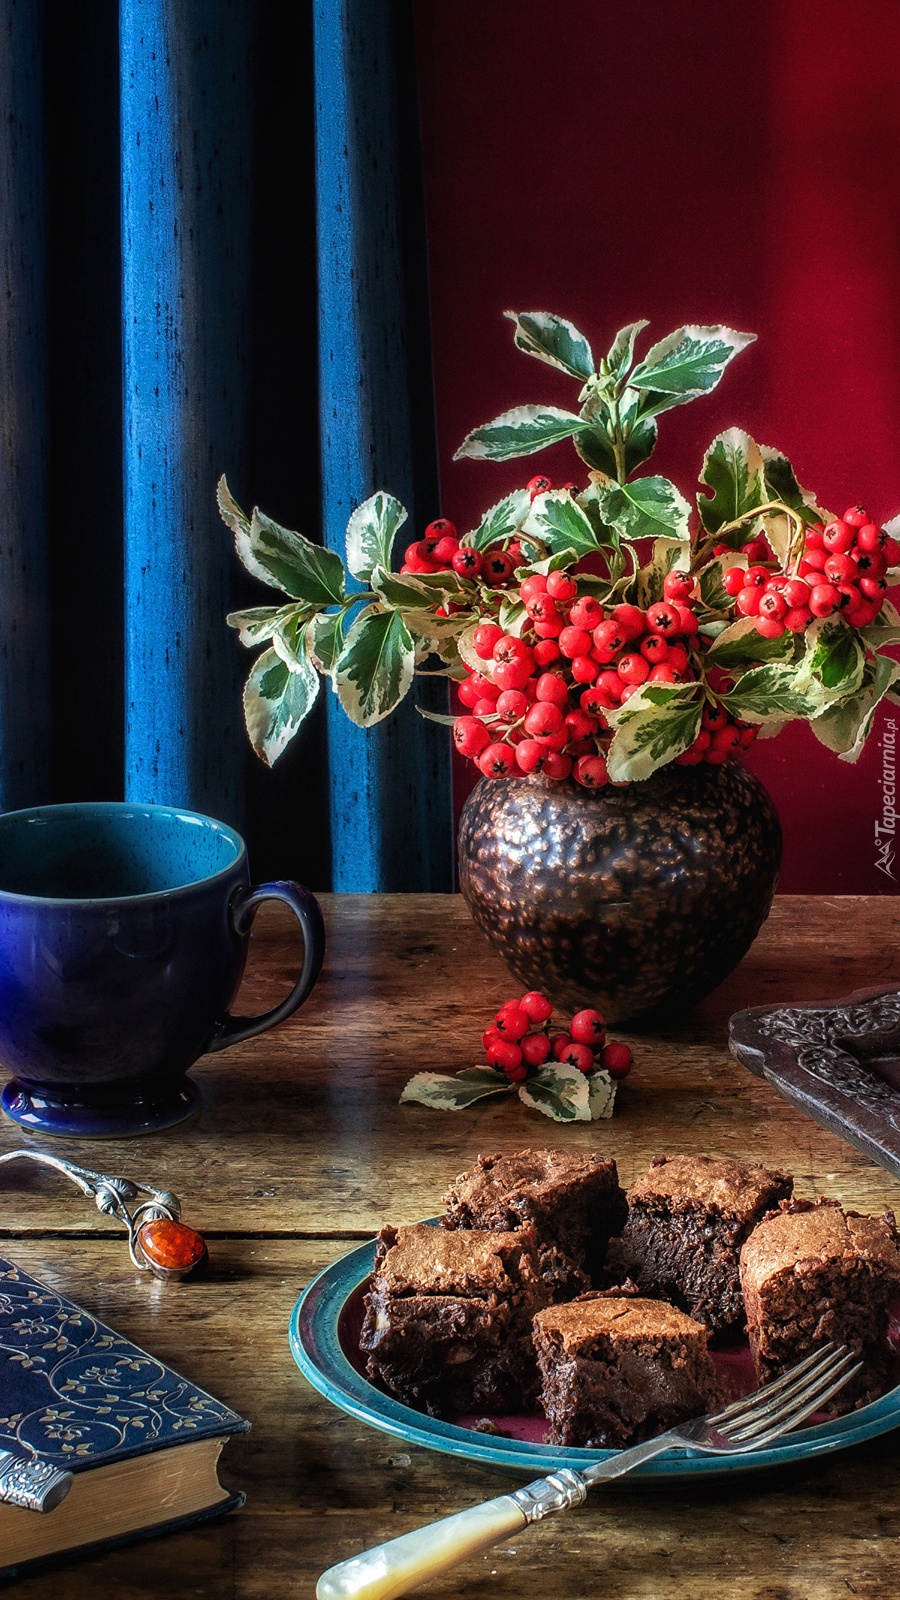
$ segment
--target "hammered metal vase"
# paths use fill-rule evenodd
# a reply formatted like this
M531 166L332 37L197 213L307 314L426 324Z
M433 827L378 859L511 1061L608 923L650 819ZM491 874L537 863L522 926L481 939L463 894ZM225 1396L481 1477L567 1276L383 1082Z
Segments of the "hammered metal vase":
M719 766L665 767L645 781L591 792L570 781L555 784L539 776L480 781L463 808L459 836L460 885L475 921L518 979L565 1007L597 1006L611 1023L648 1022L661 1026L714 989L745 955L770 909L781 857L781 828L773 803L759 780L736 761Z

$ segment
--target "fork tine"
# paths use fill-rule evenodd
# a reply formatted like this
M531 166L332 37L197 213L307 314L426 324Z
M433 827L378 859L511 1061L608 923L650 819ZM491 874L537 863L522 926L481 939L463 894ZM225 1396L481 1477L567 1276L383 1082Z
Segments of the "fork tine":
M844 1381L849 1367L854 1361L854 1353L846 1352L831 1361L827 1367L806 1375L799 1386L785 1391L782 1395L760 1408L740 1426L727 1428L729 1437L748 1441L772 1427L792 1425L791 1419L804 1410L805 1415L818 1404L826 1389L836 1381Z
M758 1404L778 1395L790 1386L795 1384L813 1368L825 1364L835 1351L842 1353L845 1347L838 1347L829 1342L812 1353L794 1366L787 1372L750 1395L743 1396L709 1418L710 1425L718 1428L724 1422L739 1418L744 1413L756 1414Z
M752 1440L752 1448L755 1450L763 1447L786 1432L795 1428L814 1412L819 1409L835 1394L860 1370L863 1364L859 1361L843 1372L823 1393L819 1393L802 1409L777 1425L772 1427L768 1431Z

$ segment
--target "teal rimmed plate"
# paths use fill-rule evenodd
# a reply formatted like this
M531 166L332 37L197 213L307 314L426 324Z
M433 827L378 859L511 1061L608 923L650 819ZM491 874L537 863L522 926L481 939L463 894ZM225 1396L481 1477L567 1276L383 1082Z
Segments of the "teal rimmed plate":
M514 1474L538 1477L564 1466L581 1469L616 1452L554 1447L524 1438L505 1438L429 1417L392 1399L369 1383L351 1359L360 1322L362 1295L373 1268L375 1240L357 1247L317 1275L294 1306L290 1324L290 1347L301 1373L328 1400L353 1417L406 1442ZM649 1482L702 1479L786 1466L823 1456L876 1437L900 1425L900 1385L880 1399L844 1417L791 1433L783 1442L768 1450L718 1457L687 1451L670 1451L636 1468L627 1479Z

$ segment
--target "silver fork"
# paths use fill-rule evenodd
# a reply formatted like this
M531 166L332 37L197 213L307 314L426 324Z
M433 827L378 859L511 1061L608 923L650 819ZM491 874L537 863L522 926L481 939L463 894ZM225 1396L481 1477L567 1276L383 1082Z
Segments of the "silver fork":
M678 1445L719 1455L761 1449L803 1421L839 1391L861 1367L846 1347L827 1344L771 1383L714 1414L691 1420L628 1450L620 1451L581 1472L563 1468L512 1493L496 1498L399 1537L330 1568L320 1577L316 1590L317 1600L391 1600L497 1542L552 1514L583 1504L592 1485L616 1478L649 1459Z

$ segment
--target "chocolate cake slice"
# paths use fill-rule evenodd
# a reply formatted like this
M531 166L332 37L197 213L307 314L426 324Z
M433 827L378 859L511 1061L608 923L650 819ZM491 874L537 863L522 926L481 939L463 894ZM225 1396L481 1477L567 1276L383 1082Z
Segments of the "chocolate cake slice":
M447 1229L483 1229L507 1231L532 1226L541 1256L542 1272L557 1298L570 1298L590 1286L584 1276L567 1268L569 1262L598 1282L609 1240L621 1228L626 1216L625 1196L619 1184L615 1161L591 1152L525 1149L510 1155L480 1155L473 1167L455 1180L443 1198L448 1211L442 1222Z
M637 1179L628 1190L628 1216L620 1239L611 1242L607 1265L613 1280L629 1276L645 1294L670 1301L718 1334L741 1331L745 1318L738 1261L743 1242L766 1213L791 1196L793 1180L783 1172L701 1155L655 1157L645 1175Z
M898 1380L897 1356L888 1339L889 1306L900 1294L900 1249L893 1213L872 1217L845 1211L834 1201L815 1202L795 1201L762 1221L742 1247L740 1269L748 1320L748 1335L759 1381L763 1384L827 1341L845 1344L864 1359L862 1370L829 1405L837 1415L877 1397Z
M366 1376L406 1404L437 1415L460 1412L513 1412L525 1409L534 1401L538 1379L530 1328L534 1314L549 1302L550 1293L541 1280L533 1232L452 1232L424 1224L381 1229L371 1288L367 1295L359 1347L368 1354Z
M542 1383L541 1402L550 1426L546 1441L551 1444L613 1448L637 1443L694 1416L702 1415L720 1404L722 1396L712 1358L708 1353L706 1328L669 1304L651 1299L619 1297L613 1294L585 1295L572 1302L543 1310L534 1318L534 1339Z

